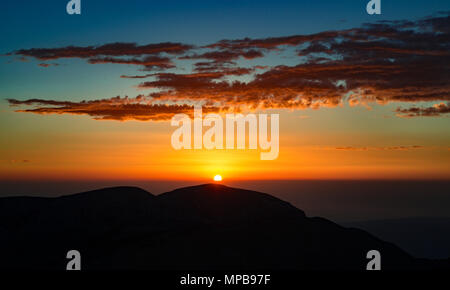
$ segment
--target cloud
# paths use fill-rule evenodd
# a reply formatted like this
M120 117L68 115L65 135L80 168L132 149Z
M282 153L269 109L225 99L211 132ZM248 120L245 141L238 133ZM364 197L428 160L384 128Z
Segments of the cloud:
M399 117L409 118L418 117L431 117L442 116L442 115L450 113L450 103L442 103L442 102L429 107L413 107L404 109L402 108L397 108L395 111Z
M258 50L254 49L246 50L237 50L224 49L219 50L197 54L181 57L178 59L201 59L212 60L212 63L217 64L215 65L222 64L234 64L233 61L238 59L242 57L243 58L249 60L257 58L260 58L264 56L262 52Z
M96 46L70 46L58 48L40 48L22 49L9 53L9 55L16 55L23 59L32 58L45 61L66 58L74 58L87 59L89 64L109 63L139 65L144 66L145 70L174 68L170 58L158 56L164 53L168 55L176 55L183 54L194 47L191 45L171 42L142 45L138 45L135 43L124 43L118 42ZM49 65L43 64L39 65L46 67ZM134 58L122 58L132 56Z
M121 58L103 57L91 58L87 61L92 64L107 63L119 64L140 65L145 67L145 70L162 69L166 69L176 67L168 57L148 56L140 59L136 58L129 58L125 59Z
M426 147L419 145L402 145L398 146L389 146L381 147L381 146L359 147L349 146L337 147L333 148L336 150L347 151L366 151L370 150L383 151L387 150L388 151L407 151L414 150L423 149Z
M448 15L443 17L427 18L416 22L400 21L385 21L375 24L367 24L360 28L341 31L331 31L311 35L258 39L226 40L207 46L207 48L223 49L223 55L218 51L196 56L215 60L212 62L196 63L196 72L189 74L154 74L155 80L140 83L139 88L161 89L157 97L173 100L193 99L198 100L213 100L229 105L245 105L251 108L313 108L336 106L347 100L354 105L375 102L382 104L394 102L450 101L450 67L445 64L450 63L450 36L445 27L450 24ZM236 55L229 51L256 50L273 50L285 46L301 46L297 48L298 56L305 57L306 61L294 66L278 65L254 76L250 81L235 81L231 83L223 78L223 72L230 67L223 67L222 63L231 60ZM218 71L217 75L199 75L197 71ZM217 65L216 60L221 60Z
M26 159L12 159L10 160L0 159L0 163L1 162L12 164L26 164L31 162L30 160Z
M121 75L120 78L131 79L138 79L147 78L153 76L153 74L148 74L144 75Z
M119 42L115 43L106 44L99 46L70 46L58 48L39 48L23 49L15 51L12 54L25 57L30 57L42 60L50 60L62 58L88 58L102 56L130 56L157 55L162 53L173 54L181 54L192 48L192 46L185 44L168 42L164 43L142 45L138 45L135 43L124 43Z
M39 63L38 66L48 68L46 67L54 66L58 66L58 64L56 63Z
M87 115L92 117L96 120L111 120L124 121L128 120L149 121L162 121L169 120L174 114L183 113L192 117L194 106L185 104L181 105L177 104L153 104L145 97L140 95L134 98L120 97L88 101L74 102L37 99L21 100L10 99L6 100L13 106L25 105L34 106L34 108L28 109L19 109L15 112L33 113L42 115L49 114L60 114ZM226 110L228 108L204 107L203 110L206 113L215 113Z
M447 113L450 93L450 13L445 13L413 21L381 21L346 30L320 32L315 34L251 39L224 40L201 47L182 43L167 43L140 45L132 43L115 43L98 46L24 49L13 52L16 56L46 60L62 58L82 58L93 64L103 63L141 65L146 70L160 70L156 73L140 75L122 75L121 78L142 79L137 86L141 90L152 89L146 98L153 104L182 104L200 102L209 106L253 109L300 109L338 106L346 102L352 105L362 105L368 107L373 103L384 104L392 102L414 103L421 102L440 102L441 104L428 108L413 107L408 109L399 108L395 111L400 117L430 116L438 117ZM140 104L129 104L112 107L122 111L121 115L110 112L96 115L91 111L87 114L101 118L122 119L131 118L123 111L130 110L130 115L147 115L139 112ZM36 113L40 111L48 113L68 112L64 109L48 108L46 103L35 102L33 109L20 111ZM85 109L86 105L96 106L106 100L97 100L79 104L70 104L69 108L80 106ZM176 66L184 73L165 70ZM291 64L287 66L283 58L287 54ZM158 112L161 107L149 108ZM18 105L11 101L11 105Z
M315 34L307 35L298 35L283 37L274 37L258 39L252 39L248 38L237 40L223 40L216 43L205 46L207 48L223 49L234 50L257 49L261 49L272 50L276 49L280 46L286 45L287 46L297 46L308 42L320 40L325 39L329 39L337 37L342 34L348 33L348 31L338 32L340 31L330 31L328 32L323 32Z

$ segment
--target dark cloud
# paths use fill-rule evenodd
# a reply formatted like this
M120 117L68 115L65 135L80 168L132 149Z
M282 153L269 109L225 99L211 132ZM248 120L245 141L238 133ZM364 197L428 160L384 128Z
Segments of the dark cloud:
M397 108L395 112L396 112L399 117L411 118L414 117L432 117L441 116L450 113L450 104L448 103L440 103L434 105L430 107L413 107L404 109L402 108Z
M327 31L315 34L255 39L224 40L200 48L180 43L168 43L141 45L125 43L116 43L93 47L70 47L50 49L30 49L13 52L16 56L36 58L42 60L72 57L87 59L89 63L111 63L141 65L146 70L160 69L158 73L139 75L121 76L122 78L149 79L138 84L139 89L153 89L148 98L152 101L184 104L188 101L200 101L211 106L259 108L290 108L294 109L332 107L347 101L352 105L375 103L383 104L393 102L445 102L429 108L414 107L395 111L400 116L440 116L447 113L450 96L450 13L442 13L436 16L413 21L382 21L363 25L357 28L338 31ZM278 65L272 63L271 67L261 65L269 53L289 53L295 52L293 65ZM196 60L192 68L182 67L185 73L175 73L164 71L185 60ZM33 103L36 107L29 112L58 113L58 110L48 108L46 103ZM123 111L127 109L135 113L141 105L128 104L116 108ZM251 62L257 59L258 63L245 67L238 62L243 59ZM71 104L69 108L84 107L88 104ZM113 114L98 114L102 118ZM11 105L19 105L12 100Z
M39 63L38 66L48 68L46 67L54 66L58 66L58 64L56 63Z
M87 61L92 64L106 63L121 64L140 65L145 67L145 70L162 69L166 69L175 67L175 66L168 57L148 56L143 58L137 59L139 58L131 58L125 59L121 58L103 57L91 58Z
M297 46L308 42L320 40L325 39L330 39L335 38L341 35L348 33L349 31L331 31L308 35L297 35L285 37L275 37L259 39L252 39L248 38L237 40L223 40L213 44L204 47L209 48L215 48L231 50L257 49L263 49L272 50L284 45L289 46Z
M334 148L337 150L346 151L366 151L370 150L383 151L385 150L390 151L408 151L413 150L424 149L425 147L426 146L416 145L401 145L399 146L376 147L371 146L367 147L358 147L350 146L338 147Z
M180 57L180 59L202 59L211 60L217 64L222 64L226 63L233 64L233 61L238 59L242 57L242 58L247 59L252 59L259 58L264 56L262 52L258 50L253 49L247 50L230 50L224 49L226 50L220 50L191 55Z
M61 58L89 58L101 56L131 56L156 55L162 53L175 54L181 54L191 49L191 45L176 43L169 43L171 42L163 43L142 45L138 45L135 43L122 43L118 42L116 43L112 43L99 46L87 46L83 47L79 46L70 46L58 48L35 48L18 50L12 53L12 54L25 57L30 57L42 60L49 60Z
M14 106L23 105L35 106L34 108L15 111L22 112L39 114L43 115L48 114L62 114L87 115L92 117L97 120L111 120L124 121L128 120L151 121L162 121L169 120L174 114L183 113L192 116L193 112L193 106L185 104L181 105L175 104L171 105L167 104L153 104L145 97L141 95L134 98L122 97L117 97L106 99L76 102L36 99L22 100L8 99L9 103ZM219 112L228 108L204 107L203 109L204 113Z
M147 78L153 76L153 74L148 74L144 75L121 75L120 78L131 79L140 79Z
M247 105L254 108L301 108L327 106L335 106L347 99L353 105L370 102L386 103L393 102L444 101L450 100L450 36L445 24L450 24L448 15L441 17L424 19L416 22L404 21L385 21L349 30L325 32L312 35L258 39L224 40L206 47L224 50L196 55L195 58L206 58L214 61L196 63L196 73L188 74L156 74L154 80L139 84L141 88L158 88L164 91L157 96L169 99L213 99L229 105ZM306 57L307 61L295 66L276 66L261 74L256 74L250 82L236 81L232 83L222 79L222 74L199 75L198 72L227 70L230 66L223 66L224 62L230 61L239 55L230 52L248 50L266 50L279 49L281 45L298 46L298 55Z

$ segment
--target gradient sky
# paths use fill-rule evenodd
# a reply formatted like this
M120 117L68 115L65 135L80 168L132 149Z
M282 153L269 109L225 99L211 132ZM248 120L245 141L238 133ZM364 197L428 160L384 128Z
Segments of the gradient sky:
M173 129L168 121L94 120L92 114L73 115L63 111L57 114L41 114L14 112L19 109L30 109L27 103L19 103L19 107L11 106L11 99L21 102L31 99L75 102L108 99L118 96L133 98L140 94L148 94L152 90L136 86L151 79L120 78L126 76L158 73L162 70L142 71L142 65L108 63L92 64L79 57L44 59L31 48L96 47L111 43L136 43L142 45L170 42L198 46L210 45L225 39L231 40L276 38L295 35L311 35L327 31L342 31L381 21L405 20L418 23L427 17L449 17L439 12L450 11L450 1L382 1L382 15L370 16L365 11L366 1L169 1L82 1L82 16L66 15L65 10L66 1L10 1L3 3L0 15L2 41L0 67L0 178L4 180L57 179L206 179L220 173L226 179L450 179L449 83L449 53L438 50L449 47L448 41L439 48L430 46L419 47L419 51L404 52L410 56L400 67L426 55L424 72L424 79L435 78L424 84L423 91L437 97L395 99L392 95L384 102L376 102L365 99L352 106L345 97L339 104L289 108L281 107L269 108L270 112L280 113L280 154L276 161L260 161L259 152L252 150L188 150L174 151L169 143ZM282 51L275 50L265 51L262 58L236 59L236 67L266 66L254 73L262 74L276 66L301 66L302 60L296 53L297 47L289 47ZM174 74L193 74L192 67L197 60L175 60L176 67L168 70ZM415 75L409 80L415 91L420 85ZM251 82L252 76L233 76L229 77ZM32 103L31 108L47 108L46 104ZM318 47L315 51L320 57L326 49ZM418 108L423 116L418 116L409 108ZM187 55L199 54L202 50L192 50ZM386 87L377 96L390 92ZM182 102L184 96L182 92L176 97ZM220 98L218 94L210 94L211 99ZM440 56L442 67L435 67ZM354 48L343 48L347 54ZM126 59L125 55L119 55L117 59ZM410 75L405 73L398 78Z

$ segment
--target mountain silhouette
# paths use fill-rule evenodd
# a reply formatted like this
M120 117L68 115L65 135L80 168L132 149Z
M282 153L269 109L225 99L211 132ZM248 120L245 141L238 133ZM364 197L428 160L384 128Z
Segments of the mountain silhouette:
M377 250L381 253L382 269L449 269L448 261L416 259L391 243L383 241L362 230L343 227L323 218L307 217L303 211L286 202L267 194L215 184L207 184L182 188L156 196L136 187L114 187L54 198L20 197L0 198L0 269L47 269L64 270L67 262L66 253L73 248L81 252L83 270L112 269L166 270L358 270L365 270L367 262L366 253L370 250Z

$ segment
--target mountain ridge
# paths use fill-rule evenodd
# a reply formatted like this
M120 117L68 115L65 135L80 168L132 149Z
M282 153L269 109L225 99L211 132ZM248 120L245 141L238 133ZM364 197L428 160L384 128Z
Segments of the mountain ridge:
M393 244L381 240L362 230L346 228L326 219L317 217L307 217L303 211L282 200L265 193L229 187L218 184L204 184L175 190L155 196L137 187L112 187L55 198L28 198L24 197L0 198L0 234L7 236L0 241L2 258L0 268L64 269L66 251L74 248L80 250L85 262L84 269L139 269L194 270L209 269L340 270L364 270L367 263L366 254L369 250L378 249L382 253L383 269L404 269L441 268L443 263L415 259Z

